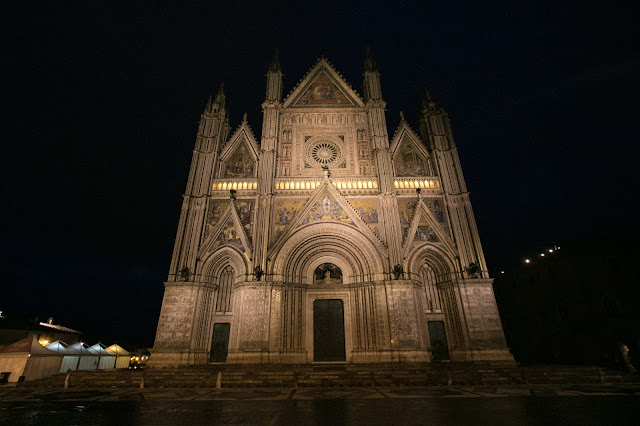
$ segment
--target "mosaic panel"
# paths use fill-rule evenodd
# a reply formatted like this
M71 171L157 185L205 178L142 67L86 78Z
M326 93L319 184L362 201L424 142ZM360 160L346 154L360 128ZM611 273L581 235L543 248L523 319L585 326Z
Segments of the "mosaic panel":
M302 223L304 224L324 220L332 220L347 223L351 223L352 221L347 214L342 208L339 203L337 203L333 197L327 194L320 201L315 203L311 208Z
M245 142L243 140L226 162L226 166L223 177L238 178L242 178L255 177L255 163Z

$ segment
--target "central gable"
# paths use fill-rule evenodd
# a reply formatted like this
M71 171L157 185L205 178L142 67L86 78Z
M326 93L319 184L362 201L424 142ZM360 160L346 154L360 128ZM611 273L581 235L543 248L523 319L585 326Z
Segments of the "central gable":
M283 103L284 107L350 107L364 107L364 103L360 97L350 86L333 68L324 58L321 58Z

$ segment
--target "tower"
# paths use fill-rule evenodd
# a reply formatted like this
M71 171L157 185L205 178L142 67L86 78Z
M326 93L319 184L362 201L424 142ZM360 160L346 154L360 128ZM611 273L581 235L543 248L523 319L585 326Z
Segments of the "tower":
M390 139L387 126L380 74L370 51L365 56L362 97L326 58L320 58L288 95L283 97L283 76L277 51L268 68L260 140L255 137L245 116L234 132L230 133L223 89L208 103L201 118L151 361L155 365L204 364L210 362L245 363L301 363L324 362L369 363L494 360L511 360L504 338L493 293L447 114L426 92L420 110L420 137L403 117Z

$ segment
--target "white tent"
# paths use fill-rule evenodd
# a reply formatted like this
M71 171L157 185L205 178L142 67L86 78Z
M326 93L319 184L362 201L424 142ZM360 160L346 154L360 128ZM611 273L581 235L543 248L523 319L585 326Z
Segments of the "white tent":
M8 380L10 382L18 382L20 378L24 376L24 380L28 381L51 376L58 373L62 360L62 356L55 352L45 348L39 344L35 336L31 335L21 340L6 346L0 349L0 372L6 372L10 373Z
M88 346L81 342L80 342L68 347L79 353L80 357L78 365L77 370L96 370L98 367L100 357L98 353L93 350Z
M115 368L116 356L106 350L106 346L100 343L97 343L89 348L95 351L100 357L98 365L98 369L111 369Z
M77 370L80 357L80 353L77 351L72 349L65 343L59 340L49 344L44 347L55 352L63 356L62 361L60 368L60 373L65 373L69 370L73 371Z
M116 344L114 344L106 348L106 351L116 356L115 368L128 368L130 363L130 353L120 346Z

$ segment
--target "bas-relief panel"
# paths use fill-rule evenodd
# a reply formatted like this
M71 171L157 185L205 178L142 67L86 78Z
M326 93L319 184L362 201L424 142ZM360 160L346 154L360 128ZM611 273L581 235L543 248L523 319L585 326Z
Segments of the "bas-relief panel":
M278 238L282 235L297 213L300 208L305 204L305 200L285 200L277 202L274 215L274 234L273 238L274 240Z
M302 224L325 220L332 220L347 223L352 223L352 221L347 214L342 208L339 203L337 203L333 197L327 194L318 202L313 205L304 219Z
M351 205L358 213L362 219L373 231L377 233L379 224L378 215L378 204L376 199L350 199L349 202Z
M181 347L189 342L191 331L192 318L195 305L195 293L193 289L166 287L165 294L161 311L157 334L156 343L156 347Z
M430 173L428 169L427 160L421 156L410 142L403 141L400 149L395 158L396 174L399 176L415 177L420 176L428 176Z
M295 106L320 105L332 105L348 106L353 105L349 100L335 84L329 76L322 70L308 88L296 103Z
M226 162L226 165L223 177L236 178L244 178L255 177L255 162L246 144L243 139L233 153Z

